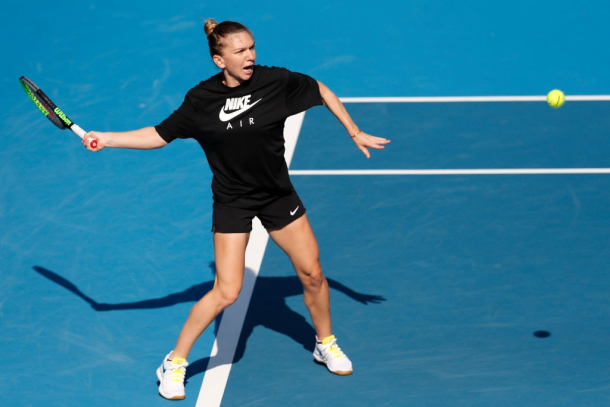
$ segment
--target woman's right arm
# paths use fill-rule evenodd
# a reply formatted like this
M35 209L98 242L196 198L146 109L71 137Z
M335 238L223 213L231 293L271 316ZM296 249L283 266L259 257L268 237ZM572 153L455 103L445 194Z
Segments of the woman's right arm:
M138 130L123 132L102 132L92 131L87 133L83 139L83 144L91 151L99 151L106 147L134 149L143 149L143 150L160 148L168 144L158 133L154 127L146 127ZM89 146L90 139L94 139L98 141L98 146L94 149Z

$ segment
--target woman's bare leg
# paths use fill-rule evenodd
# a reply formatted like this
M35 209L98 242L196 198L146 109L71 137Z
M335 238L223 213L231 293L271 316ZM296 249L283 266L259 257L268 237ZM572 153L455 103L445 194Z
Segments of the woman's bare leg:
M332 335L330 308L330 299L328 283L322 272L319 260L319 250L318 245L306 215L304 215L295 221L281 229L270 232L270 236L275 242L289 257L304 288L304 301L310 313L317 336L322 339Z
M216 271L216 276L213 288L193 306L180 334L173 352L171 356L186 359L191 349L198 338L219 314L223 310L237 300L242 287L245 264L245 252L249 237L249 233L235 233L227 234L215 232L214 237L214 244Z

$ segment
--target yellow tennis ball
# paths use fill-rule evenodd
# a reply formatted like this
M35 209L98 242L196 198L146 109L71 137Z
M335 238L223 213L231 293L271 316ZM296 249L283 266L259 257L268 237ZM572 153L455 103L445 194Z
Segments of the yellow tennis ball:
M557 108L561 107L564 103L565 101L565 97L564 93L560 90L557 89L550 91L547 96L547 101L550 107Z

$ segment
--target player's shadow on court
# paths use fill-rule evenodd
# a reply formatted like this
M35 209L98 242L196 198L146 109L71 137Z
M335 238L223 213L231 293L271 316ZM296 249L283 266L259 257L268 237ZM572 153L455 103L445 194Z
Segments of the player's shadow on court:
M238 362L244 355L247 341L256 326L262 326L289 337L309 351L313 351L315 331L303 316L289 308L285 301L287 297L302 295L303 289L299 279L295 276L285 277L270 277L258 276L232 363ZM208 281L191 287L181 292L172 294L159 298L127 303L110 304L98 302L85 294L72 283L54 272L39 266L33 266L34 270L51 281L65 288L85 301L96 311L106 311L148 309L168 307L181 303L196 302L213 287L214 281ZM386 300L381 296L357 293L339 282L327 277L330 288L338 291L363 304L374 303L379 303ZM187 379L206 370L211 358L207 357L190 363L187 373ZM221 316L216 319L214 330L217 334ZM223 350L222 343L218 343L217 358ZM215 274L215 263L211 262L210 267ZM248 268L245 272L252 272Z

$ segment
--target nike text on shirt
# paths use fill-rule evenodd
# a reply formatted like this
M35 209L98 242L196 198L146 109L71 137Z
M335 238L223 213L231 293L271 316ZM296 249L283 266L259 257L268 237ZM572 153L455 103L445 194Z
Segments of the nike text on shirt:
M250 103L251 95L241 97L233 98L227 98L225 106L221 110L219 115L219 119L224 122L226 122L234 118L248 110L262 100L262 98L251 104ZM233 112L227 114L227 112L233 110Z

